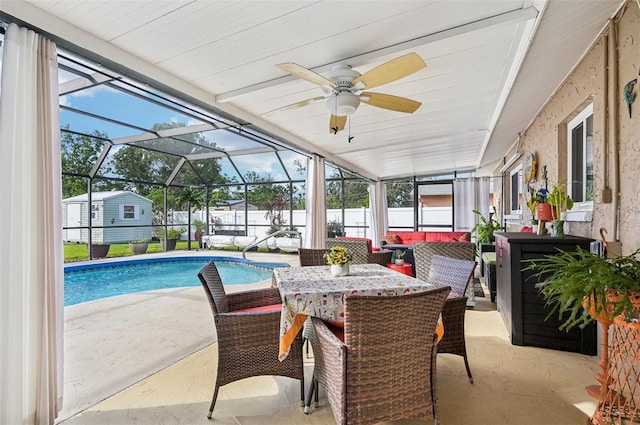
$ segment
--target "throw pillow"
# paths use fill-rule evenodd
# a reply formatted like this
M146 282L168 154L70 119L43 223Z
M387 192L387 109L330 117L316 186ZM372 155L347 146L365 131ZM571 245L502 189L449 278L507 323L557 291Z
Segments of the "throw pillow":
M464 233L459 239L460 242L469 242L471 241L469 233Z
M401 242L401 241L398 235L392 234L388 235L387 234L384 238L385 242L389 244L400 244Z

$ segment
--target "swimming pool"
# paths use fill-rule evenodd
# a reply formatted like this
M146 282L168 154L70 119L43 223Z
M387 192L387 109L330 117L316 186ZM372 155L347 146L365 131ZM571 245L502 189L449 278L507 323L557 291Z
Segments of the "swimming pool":
M65 267L64 287L64 305L69 306L94 300L118 295L166 288L196 286L201 285L197 275L198 271L208 263L213 260L218 268L222 280L225 285L243 284L254 283L272 278L272 268L289 266L287 264L273 263L249 263L240 258L232 257L180 257L134 260L127 260L115 262L77 265L72 265Z

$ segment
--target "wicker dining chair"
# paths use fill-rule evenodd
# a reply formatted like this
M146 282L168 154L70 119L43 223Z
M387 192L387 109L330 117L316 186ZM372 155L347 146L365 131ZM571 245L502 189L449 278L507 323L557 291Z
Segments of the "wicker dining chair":
M299 254L300 266L304 267L309 266L316 266L327 265L327 261L324 256L328 249L302 248L298 249ZM309 341L314 338L313 329L309 318L305 321L302 333L303 343L307 357L309 357Z
M300 388L301 400L304 401L304 377L301 334L297 336L285 360L279 362L279 333L282 302L278 288L270 288L226 294L219 273L213 261L199 271L198 276L203 286L212 310L218 342L218 366L213 396L208 415L210 420L217 398L219 387L249 377L266 375L283 376L300 380Z
M305 248L300 248L298 249L300 264L300 266L315 266L328 265L327 261L324 257L324 254L329 250L325 249Z
M465 337L465 327L464 327L467 297L465 295L476 265L475 261L452 258L434 254L431 259L431 266L426 281L437 287L450 287L451 291L445 303L442 314L444 329L444 337L438 342L437 350L439 354L455 354L463 357L465 366L468 376L469 382L474 383L468 360Z
M393 252L388 250L371 252L369 250L367 242L363 240L353 240L331 239L327 239L327 247L330 248L334 246L342 246L351 251L353 258L352 264L362 264L373 263L380 264L385 266L390 263Z
M427 280L429 275L433 256L438 255L453 258L475 261L476 255L476 247L474 243L468 242L419 242L412 245L412 249L415 263L415 277L421 280ZM473 285L470 285L467 290L466 295L471 302L475 302L475 298Z
M325 391L337 424L368 424L408 418L438 421L436 361L436 332L424 332L424 329L435 329L446 298L450 288L439 288L434 290L395 296L350 296L345 299L345 325L343 329L344 340L339 338L340 332L335 332L323 321L314 317L312 321L316 335L314 377Z

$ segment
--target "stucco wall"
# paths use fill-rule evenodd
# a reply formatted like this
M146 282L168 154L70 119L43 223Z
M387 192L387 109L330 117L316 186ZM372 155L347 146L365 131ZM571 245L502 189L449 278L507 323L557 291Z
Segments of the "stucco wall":
M528 152L534 152L538 159L537 181L533 183L536 188L540 188L542 166L546 165L550 182L567 178L566 124L589 103L593 102L594 130L594 205L592 222L568 222L566 229L571 234L600 239L599 229L603 227L607 230L606 240L618 240L614 232L617 227L623 253L627 254L640 248L640 94L636 99L631 120L622 94L625 84L635 78L640 78L640 11L636 1L629 1L616 19L616 36L612 36L611 28L607 28L526 130L522 133L520 143L511 152L505 153L505 158L511 158L516 151L524 154L504 173L508 177L511 170L522 164ZM619 153L619 208L616 208L616 148ZM526 210L518 223L513 225L512 230L529 222L530 214ZM611 188L614 199L608 203L603 195ZM607 107L612 118L607 120ZM616 223L616 210L620 212ZM495 175L499 177L500 171L496 170Z

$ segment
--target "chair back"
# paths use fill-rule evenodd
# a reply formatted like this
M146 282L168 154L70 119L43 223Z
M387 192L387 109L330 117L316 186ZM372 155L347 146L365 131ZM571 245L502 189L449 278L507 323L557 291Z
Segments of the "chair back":
M215 263L211 261L199 271L198 276L203 286L214 316L220 313L225 313L229 312L229 306L224 287Z
M468 242L421 242L413 244L412 248L415 261L416 278L427 281L432 262L433 255L439 255L448 257L475 261L476 248L474 243Z
M353 296L345 298L345 324L344 331L346 351L346 379L344 415L350 417L348 423L373 423L406 418L437 419L437 395L435 369L436 341L435 330L450 288L438 288L433 290L396 296Z
M429 270L429 274L426 281L437 287L442 287L447 286L451 287L449 298L464 297L466 293L468 285L474 273L476 262L467 260L448 257L437 255L433 255L431 259L431 266Z
M327 250L335 246L341 246L346 248L352 253L353 257L352 264L367 264L369 261L369 255L368 246L366 241L354 240L349 240L327 239Z
M327 265L327 261L324 257L324 255L327 251L327 249L303 248L299 248L298 251L299 254L300 266L316 266Z

